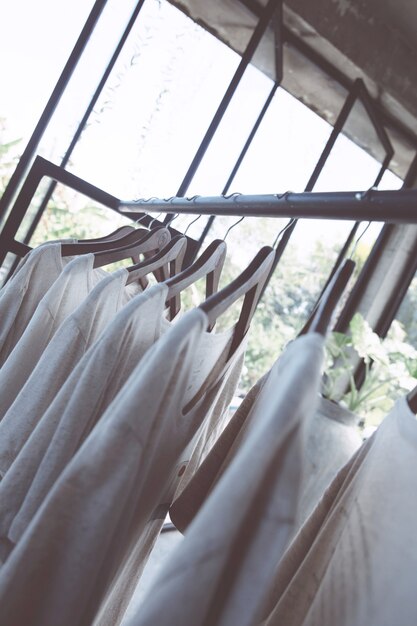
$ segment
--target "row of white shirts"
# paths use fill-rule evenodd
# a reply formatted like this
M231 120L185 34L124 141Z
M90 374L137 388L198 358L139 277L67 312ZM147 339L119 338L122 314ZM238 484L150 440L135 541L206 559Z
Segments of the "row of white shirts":
M1 293L0 378L0 547L3 564L0 570L0 626L68 626L156 624L213 626L217 624L412 624L411 568L416 552L411 534L415 518L403 519L413 467L415 419L402 399L374 436L362 446L354 428L355 416L319 396L324 338L313 332L292 342L268 374L251 391L229 423L227 410L237 385L243 361L245 339L228 360L232 332L206 333L207 320L200 308L187 312L176 322L167 322L164 311L167 289L162 283L145 289L126 283L128 272L123 269L110 274L93 268L93 254L63 260L59 244L46 244L30 254ZM138 609L128 605L169 509L174 522L185 536ZM398 576L398 566L405 567L396 593L387 594L387 580ZM384 489L396 489L392 503Z

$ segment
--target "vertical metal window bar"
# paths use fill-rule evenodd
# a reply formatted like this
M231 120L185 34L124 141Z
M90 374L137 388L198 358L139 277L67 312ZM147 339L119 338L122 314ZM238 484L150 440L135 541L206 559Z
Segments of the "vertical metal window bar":
M378 137L385 151L385 156L372 187L377 187L381 180L394 154L394 150L383 125L373 106L373 102L365 85L361 79L357 79L352 88L351 94L355 99L351 107L351 111L356 101L360 100L363 104ZM339 267L347 255L349 248L355 237L358 229L361 223L360 221L356 221L339 253L331 272L320 294L319 299L321 297ZM350 112L345 116L345 123Z
M0 222L3 220L35 156L36 150L43 135L78 63L106 4L108 0L96 0L87 20L58 80L54 89L28 143L6 188L0 201Z
M221 193L225 195L228 191L260 126L276 92L281 82L283 75L283 52L282 29L282 2L280 2L277 8L274 18L275 52L275 82L243 147L233 168ZM199 251L215 220L215 216L210 216L200 236L198 243L198 249Z
M262 38L277 7L277 0L269 0L256 26L234 75L205 134L199 147L179 187L176 196L184 197L206 152L233 96L239 84L241 79L255 52L258 45ZM171 214L167 214L164 224L171 218Z
M331 134L316 165L312 174L305 188L306 193L312 191L331 152L336 142L357 99L361 97L366 91L366 89L361 79L357 79L353 84L351 89L339 114ZM297 222L296 220L291 227L287 230L278 245L277 249L277 253L274 265L274 270L281 257L296 226ZM384 146L386 150L387 156L376 180L379 181L383 174L386 168L386 161L392 159L393 149L384 130ZM354 236L359 225L359 221L353 228L348 238L349 245ZM381 131L381 127L378 123L378 135ZM336 264L334 271L338 268Z
M145 0L140 0L134 10L104 73L80 122L60 164L64 168L67 164L78 142L92 112L101 94L117 60L137 19ZM23 240L25 244L29 242L51 198L57 184L54 180L49 186L34 218Z
M368 276L373 272L387 245L394 228L394 224L386 224L383 228L366 261L353 287L345 306L342 311L334 328L339 332L347 332L349 323L357 309L358 303L362 296L366 288L368 280ZM401 283L400 287L387 304L379 324L373 329L383 338L386 334L406 292L417 268L417 249L416 254L410 256L410 267L405 269L405 274ZM402 189L408 189L414 184L417 177L417 153L411 164L404 181Z

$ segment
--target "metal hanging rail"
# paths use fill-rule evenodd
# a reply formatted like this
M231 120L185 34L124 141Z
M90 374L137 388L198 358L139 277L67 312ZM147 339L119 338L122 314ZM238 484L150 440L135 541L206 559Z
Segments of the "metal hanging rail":
M311 192L258 195L235 194L228 196L200 197L186 198L174 197L162 200L154 198L131 201L120 201L118 212L132 214L143 212L183 213L190 214L278 218L315 219L370 221L393 223L417 223L417 190L378 191L373 189L368 191L346 192Z
M35 160L10 214L0 235L0 265L4 260L6 254L11 251L20 256L28 251L28 247L15 239L18 230L36 192L40 183L45 177L58 182L132 219L137 219L145 214L155 212L203 215L309 219L346 220L417 224L417 189L407 189L388 191L371 190L352 192L311 192L257 195L233 194L229 196L196 196L192 198L174 197L167 199L152 198L126 201L121 200L38 155Z
M74 71L93 32L106 5L107 0L96 0L94 5L72 51L57 83L40 118L12 176L0 200L0 221L4 219L9 207L17 193L19 186L23 181L31 163L35 157L37 148L50 121L54 112L57 107Z

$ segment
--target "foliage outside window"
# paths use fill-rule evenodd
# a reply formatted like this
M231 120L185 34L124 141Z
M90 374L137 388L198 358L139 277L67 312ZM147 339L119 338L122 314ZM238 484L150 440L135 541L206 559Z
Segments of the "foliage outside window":
M398 397L414 388L417 384L417 350L406 341L406 332L403 325L398 320L394 321L386 338L382 341L358 312L350 322L350 333L346 334L334 332L329 336L326 347L326 358L323 382L323 395L338 402L355 413L363 417L364 426L371 429L378 425L391 408ZM356 360L352 355L363 359L365 370L364 381L359 389L355 382L354 371ZM341 377L347 376L349 380L346 393L340 398L338 383Z

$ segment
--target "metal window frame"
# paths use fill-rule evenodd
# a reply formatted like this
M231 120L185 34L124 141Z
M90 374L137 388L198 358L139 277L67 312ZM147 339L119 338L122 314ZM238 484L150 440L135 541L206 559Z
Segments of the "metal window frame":
M404 129L396 120L392 120L371 97L362 81L351 81L303 41L295 36L282 25L282 0L270 0L265 7L252 0L239 0L259 18L239 65L224 95L177 192L177 196L184 196L200 164L247 67L276 10L281 10L276 61L282 64L282 41L294 46L329 75L349 90L348 96L329 139L306 187L306 191L311 191L342 128L341 122L355 93L360 98L377 133L387 153L377 178L378 183L388 165L392 148L384 127L387 120L417 146L417 139ZM22 255L28 248L23 245L29 241L47 205L55 184L51 184L30 226L23 243L16 241L16 225L21 223L24 215L23 207L28 208L27 199L28 190L34 183L39 173L39 158L33 163L37 147L44 132L93 31L107 0L96 0L92 10L30 140L0 202L0 218L5 215L23 180L32 161L34 166L30 171L0 236L0 245L4 244L2 262L8 250ZM131 19L103 75L61 164L65 166L77 142L121 50L143 4L141 0L134 11ZM267 196L256 196L258 211L251 213L254 205L250 204L248 215L261 216L263 210L267 210L269 216L291 216L295 219L314 216L310 210L308 215L303 213L306 197L302 200L291 195L295 203L289 212L287 201L285 209L274 201L269 206ZM238 158L223 190L226 193L256 133L277 88L282 74L278 77ZM355 219L357 205L353 202L353 198L343 197L339 194L330 194L340 211L330 219ZM369 219L376 221L384 221L384 212L377 216L373 211L377 203L373 203L368 207L361 201L361 214L356 217L358 222ZM119 203L117 210L124 215L137 218L143 216L145 225L147 221L146 212L138 213L139 202L129 207L129 203ZM405 207L405 212L398 211L394 219L396 223L411 221L406 198L402 196L400 201ZM294 223L283 236L278 247L277 262L282 253L294 229ZM210 217L199 241L193 249L194 257L213 221ZM339 256L335 268L353 239L357 230L353 230ZM329 219L325 206L319 209L316 218ZM103 191L96 199L106 206L106 195ZM389 205L390 199L381 203L386 210ZM218 212L219 204L214 202L213 206ZM349 218L344 217L343 211L348 211ZM241 211L247 210L238 203ZM165 223L171 218L168 214ZM175 211L180 212L177 204Z
M99 20L108 0L96 0L72 51L45 107L24 151L21 156L18 163L0 200L0 224L4 219L8 210L15 197L22 182L29 168L35 157L37 148L45 132L71 78L81 58L87 44Z
M341 220L350 221L360 218L364 221L386 222L393 224L417 224L417 189L384 190L380 191L375 189L344 192L287 192L283 194L234 194L230 196L195 196L191 198L174 196L167 199L154 198L131 200L120 199L46 159L38 155L19 194L14 224L10 226L9 235L15 235L40 182L45 177L52 179L108 207L121 214L135 219L144 213L152 213L157 212L202 215L234 216L280 218Z

